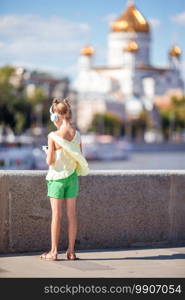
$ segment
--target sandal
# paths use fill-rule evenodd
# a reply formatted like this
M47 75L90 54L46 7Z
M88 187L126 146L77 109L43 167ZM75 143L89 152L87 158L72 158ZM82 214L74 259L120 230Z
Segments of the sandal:
M40 256L41 259L49 260L50 261L54 261L58 260L57 255L58 254L51 254L51 252L47 252L49 253L44 253L41 255Z
M67 251L66 253L67 257L67 260L78 260L79 258L75 256L77 255L73 252L71 252L71 253Z

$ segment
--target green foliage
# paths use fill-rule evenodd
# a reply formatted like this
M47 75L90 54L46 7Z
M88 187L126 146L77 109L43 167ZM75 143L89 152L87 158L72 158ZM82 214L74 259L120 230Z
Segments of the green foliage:
M38 88L37 86L32 94L27 96L26 99L31 105L33 107L34 107L38 104L42 103L44 100L45 98L46 100L46 95L42 88Z
M120 118L116 115L113 113L105 112L107 113L102 114L98 113L94 115L91 126L89 129L89 131L94 131L100 134L108 134L116 136L120 135L122 123Z
M181 98L172 97L171 101L171 105L167 108L161 108L160 111L161 119L162 121L161 126L162 124L162 130L166 132L169 131L171 125L172 127L173 125L173 130L181 132L185 127L185 96Z
M35 118L34 113L36 105L43 102L46 98L46 96L41 88L36 88L34 92L31 97L28 97L25 91L25 86L22 84L18 86L14 85L12 81L13 76L15 76L14 72L15 70L10 66L6 66L1 68L0 69L0 124L4 124L5 126L9 125L16 134L20 133L31 126L34 121L35 123Z
M12 76L14 72L14 68L10 66L7 66L0 68L0 84L10 83L9 82L9 78L10 80L11 74Z
M141 128L142 130L146 130L146 129L151 127L152 126L150 116L148 111L144 110L142 110L139 115L135 122L136 122L137 126Z

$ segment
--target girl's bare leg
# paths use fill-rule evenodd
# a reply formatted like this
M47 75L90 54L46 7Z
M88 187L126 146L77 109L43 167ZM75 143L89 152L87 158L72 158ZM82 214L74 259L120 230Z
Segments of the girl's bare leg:
M67 251L71 253L74 252L75 243L77 232L77 222L76 205L76 199L78 198L74 197L76 198L67 198L66 201L67 216L68 222L68 249Z
M62 211L62 207L63 199L50 198L50 200L52 211L51 231L51 251L49 251L53 254L57 254L58 249L58 245L59 241L61 224Z

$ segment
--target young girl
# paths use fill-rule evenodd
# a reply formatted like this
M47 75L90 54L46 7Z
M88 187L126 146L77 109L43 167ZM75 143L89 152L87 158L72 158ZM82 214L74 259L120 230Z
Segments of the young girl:
M58 130L48 133L48 150L45 151L47 155L46 162L49 166L49 169L46 178L48 193L50 200L52 212L51 231L51 250L47 253L43 253L40 257L47 260L57 260L58 246L60 234L60 230L62 211L62 204L65 198L66 202L68 225L68 248L66 254L68 259L73 260L77 259L74 249L77 232L76 201L77 197L79 194L79 185L78 176L86 176L89 172L88 164L82 153L82 145L80 132L72 126L72 111L69 102L66 98L62 101L55 98L50 109L50 118L54 123Z

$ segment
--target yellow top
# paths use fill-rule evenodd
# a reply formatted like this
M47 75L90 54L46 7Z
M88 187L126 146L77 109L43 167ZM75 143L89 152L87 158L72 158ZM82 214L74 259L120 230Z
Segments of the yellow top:
M123 12L121 16L116 19L111 25L111 30L114 32L137 32L148 33L150 32L150 28L149 24L145 18L141 13L135 6L133 3L129 4L126 10L126 11Z
M76 170L78 176L86 176L89 172L88 162L87 161L83 155L81 151L80 146L81 137L80 133L77 129L74 137L71 142L67 140L58 136L55 132L51 132L49 135L56 143L63 147L62 148L62 149L55 150L55 160L53 164L49 166L49 169L46 178L46 180L55 180L65 178L69 176Z

